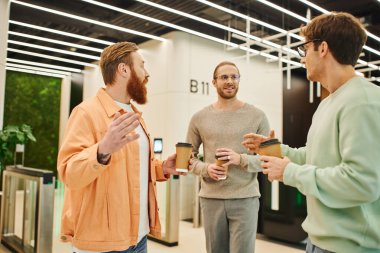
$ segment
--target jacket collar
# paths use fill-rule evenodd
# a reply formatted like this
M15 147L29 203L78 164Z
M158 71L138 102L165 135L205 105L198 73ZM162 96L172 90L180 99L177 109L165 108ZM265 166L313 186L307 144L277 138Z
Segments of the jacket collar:
M104 88L101 88L97 93L96 97L97 97L102 105L106 112L108 117L113 117L116 112L121 112L124 110L119 106L118 106L110 95L106 92ZM141 116L142 114L132 103L131 106L134 112L139 114Z

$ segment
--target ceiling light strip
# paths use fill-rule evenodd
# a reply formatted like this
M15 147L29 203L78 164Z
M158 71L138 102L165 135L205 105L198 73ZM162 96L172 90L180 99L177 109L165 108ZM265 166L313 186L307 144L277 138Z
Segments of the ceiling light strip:
M380 56L380 51L376 50L365 45L364 44L363 49L364 49L371 52Z
M319 6L315 4L310 2L311 1L303 0L299 0L299 1L304 3L309 6L325 14L330 12L326 10L321 7L319 7Z
M371 78L367 78L367 80L380 82L380 77L369 77ZM380 0L379 0L379 1L380 1Z
M258 0L258 1L266 4L289 15L293 15L292 16L297 18L297 14L296 14L285 9L281 7L271 3L265 0ZM324 13L330 13L330 12L320 7L316 8L317 6L314 4L313 4L306 0L298 0L306 4L311 7L315 8L320 11ZM372 37L380 42L380 38L374 35L367 31L366 30L367 35L371 37ZM366 47L365 49L369 51L368 49L373 49L371 48L367 46ZM304 18L298 18L299 20L304 21ZM307 22L310 22L310 20L306 18ZM370 52L376 51L378 51L374 49Z
M364 77L364 74L358 71L355 71L356 75L363 77Z
M284 8L274 4L268 1L264 0L257 0L257 1L270 7L278 10L289 15L306 23L310 22L308 21L310 20L306 18L299 15Z
M363 68L357 69L357 71L362 73L366 72L370 72L373 71L373 68L369 67L367 68Z
M303 64L299 63L301 62L297 62L290 60L288 60L284 58L280 58L280 61L286 63L294 65L299 67L303 67Z
M59 40L52 39L36 36L28 34L10 31L9 30L8 34L16 36L18 36L31 39L43 41L56 44L67 46L74 48L78 48L90 51L102 53L101 52L104 50L96 48L67 42Z
M293 54L298 57L298 53L295 51L275 43L241 31L218 23L189 14L178 10L149 1L143 0L135 0L141 3L161 9L169 12L189 18L218 28L234 33L235 33L249 39L254 40L278 49L281 49ZM84 0L82 1L91 2L95 2L97 1L89 0ZM118 11L122 12L124 10L118 10ZM106 4L101 4L104 5Z
M126 28L113 25L88 18L83 17L63 12L43 7L23 2L16 0L11 0L11 2L17 4L36 9L47 12L66 17L97 25L125 32L131 34L139 35L140 36L155 40L162 41L166 41L163 38L145 33Z
M357 63L367 66L375 70L380 70L380 66L379 68L377 65L370 63L367 62L363 60L359 59L358 59Z
M242 46L240 46L234 43L230 42L214 37L189 29L176 25L163 21L135 13L132 13L123 9L106 4L102 3L92 0L81 0L83 1L101 6L105 8L113 9L114 10L123 13L135 16L141 18L164 25L171 27L175 29L179 30L205 38L211 40L236 48L240 48L241 49L249 52L253 52L268 58L272 58L275 57L277 60L278 58L269 54L262 54L261 52Z
M254 52L265 57L269 58L276 57L278 60L278 57L268 54L262 54L261 52L242 46L237 45L239 44L234 43L221 39L205 34L186 28L177 25L153 18L140 14L132 12L113 6L96 1L92 0L82 0L82 1L90 3L120 12L125 14L130 15L144 19L153 22L173 28L178 30L198 36L207 39L226 45L235 48L239 48L245 51L252 52Z
M286 34L281 33L277 33L279 34L269 35L268 36L263 38L263 39L268 40L272 40L281 38L286 36ZM287 31L290 33L295 34L295 33L299 33L300 29L301 28L297 28L293 29ZM304 38L300 36L298 37L300 38L296 38L302 40L299 42L304 42Z
M65 78L65 75L62 75L50 73L38 71L24 69L18 68L9 67L5 67L6 70L10 70L12 71L28 73L32 74L48 76L53 77L61 78Z
M229 42L212 36L195 31L187 28L183 27L164 21L153 18L147 16L132 12L106 4L95 1L89 0L81 0L83 1L107 8L112 9L116 11L120 11L120 12L147 20L153 22L166 26L195 35L224 44L230 46L234 47L238 47L239 46L235 43Z
M61 31L49 28L39 26L21 22L12 20L9 20L9 23L12 24L16 25L44 31L56 34L65 36L79 39L93 42L105 45L111 45L114 43L109 41L97 39L85 36L75 34Z
M285 30L283 29L270 24L254 18L248 16L235 11L229 9L211 2L206 0L197 0L197 1L212 7L228 13L241 18L263 26L283 34L288 34L292 37L301 40L303 40L303 37Z
M243 46L239 46L239 48L247 51L253 54L254 55L260 55L265 57L269 59L276 60L280 60L282 62L286 63L291 64L298 67L303 67L303 64L291 60L283 59L285 58L280 58L276 56L260 51L256 50Z
M34 56L42 58L52 59L53 60L65 62L83 66L96 67L97 67L97 65L85 62L78 61L74 60L66 59L64 58L47 55L21 50L11 48L7 48L8 51Z
M6 65L6 66L18 68L33 70L38 71L46 72L56 74L67 75L71 75L71 73L69 72L60 71L51 69L42 68L30 66L27 65L17 64L7 62Z
M71 68L62 66L47 64L36 62L29 61L16 59L12 58L6 58L6 61L9 62L13 62L25 64L35 66L39 66L47 68L55 69L60 70L64 70L77 73L81 73L82 71L79 69Z
M311 1L303 0L297 0L319 11L325 14L330 13L331 13L331 12L310 2ZM380 42L380 37L377 36L373 34L366 30L367 35L373 39L379 42ZM380 0L377 0L379 1L380 1Z
M100 60L100 57L96 56L88 55L80 53L68 51L69 50L63 50L49 47L37 45L29 43L21 42L12 40L8 40L8 43L34 48L43 50L48 51L54 52L71 55L88 59L95 60Z
M298 52L287 47L283 47L277 44L273 45L271 45L271 42L263 44L265 43L261 42L255 41L253 43L252 41L248 43L246 42L242 44L245 45L248 47L249 47L252 45L256 45L267 48L267 49L263 51L271 52L275 52L274 51L278 52L279 50L280 49L282 53L290 53L294 55L292 57L296 56L294 57L300 58ZM245 38L242 36L236 34L232 34L232 37L245 41ZM267 51L268 50L270 51Z

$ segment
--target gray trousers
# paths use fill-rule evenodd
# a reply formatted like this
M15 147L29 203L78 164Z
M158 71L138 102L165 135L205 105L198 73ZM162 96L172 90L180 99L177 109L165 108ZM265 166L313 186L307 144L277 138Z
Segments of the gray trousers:
M306 253L333 253L333 252L319 248L319 247L312 244L310 240L310 239L307 240Z
M208 253L254 253L256 235L259 205L258 197L251 197L253 198L235 199L216 199L200 198L200 203L201 207L206 238L206 248Z

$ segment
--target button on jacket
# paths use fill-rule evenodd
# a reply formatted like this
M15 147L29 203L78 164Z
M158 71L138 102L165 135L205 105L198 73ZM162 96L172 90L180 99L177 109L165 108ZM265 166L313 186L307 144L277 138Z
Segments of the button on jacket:
M137 140L128 143L120 150L112 154L110 161L107 165L99 164L97 160L98 144L104 136L117 111L122 110L104 90L100 89L96 96L83 102L74 109L69 119L64 138L58 157L58 170L60 178L65 183L65 192L62 218L61 241L72 242L74 246L80 249L94 251L120 251L137 244L139 220L140 195L139 170L140 166L139 149L139 141ZM151 139L141 118L140 123L149 140L149 170L148 197L150 233L155 236L160 236L161 228L159 218L155 185L157 181L167 180L163 173L162 162L154 159ZM134 112L139 112L133 107Z

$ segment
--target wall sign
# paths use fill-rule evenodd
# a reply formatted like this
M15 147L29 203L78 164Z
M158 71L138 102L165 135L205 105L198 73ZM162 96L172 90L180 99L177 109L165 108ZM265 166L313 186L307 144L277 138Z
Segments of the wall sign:
M209 95L209 83L207 82L201 81L203 82L198 82L198 81L194 79L190 79L190 92L193 93L199 93L203 95Z

